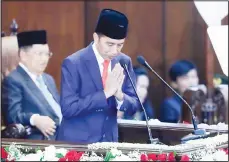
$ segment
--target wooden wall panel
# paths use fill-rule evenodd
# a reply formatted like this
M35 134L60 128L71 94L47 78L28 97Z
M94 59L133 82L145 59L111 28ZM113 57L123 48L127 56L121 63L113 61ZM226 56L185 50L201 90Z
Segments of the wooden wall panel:
M226 17L222 19L222 25L228 25L228 16L229 15L225 16Z
M166 72L167 76L166 79L169 83L170 81L168 74L168 71L171 65L176 61L180 59L186 59L191 61L196 64L198 68L200 73L200 77L201 77L204 71L203 68L203 60L205 56L203 50L202 46L204 45L204 39L201 38L205 35L198 29L202 28L195 24L196 20L195 14L197 14L197 10L193 10L194 6L193 2L183 2L185 1L180 2L167 2L166 5ZM172 95L173 93L167 87L167 95ZM199 78L202 80L203 82L203 78ZM195 33L198 32L198 34Z
M146 58L151 66L164 78L169 82L168 73L168 69L175 60L180 59L189 59L196 63L199 69L201 82L205 81L205 69L206 61L204 44L205 40L204 35L206 28L205 24L192 2L180 2L146 1L142 2L134 1L62 1L51 1L47 2L41 1L18 1L11 2L2 2L2 30L7 32L13 18L15 17L20 27L19 31L38 29L46 29L48 32L48 38L50 47L54 54L50 61L47 72L53 75L59 88L60 86L60 70L63 59L75 51L88 45L92 40L92 35L95 28L97 18L100 11L104 8L112 8L120 11L124 13L128 16L130 23L130 31L124 47L123 52L131 57L134 65L137 65L136 57L141 54ZM152 102L156 110L158 116L160 104L164 98L170 94L170 90L158 79L152 74L150 74L152 80L149 94Z
M151 66L161 75L163 75L163 69L162 44L162 2L144 1L145 2L125 1L127 2L120 1L116 2L112 1L90 1L86 3L87 13L86 11L87 19L86 25L87 27L87 34L86 39L88 44L92 39L92 35L94 31L98 15L103 8L110 8L115 9L126 14L129 20L129 32L128 37L122 51L131 57L134 65L138 65L136 59L138 55L143 55L148 61ZM154 105L156 109L157 108L163 95L163 85L155 76L150 74L153 79L151 83L150 92L149 91L150 97Z
M198 68L199 76L201 85L202 84L206 84L206 47L205 49L206 41L206 24L202 18L194 4L192 5L193 19L192 39L193 49L192 47L193 53L193 59L196 64Z
M46 71L54 77L56 81L58 88L60 87L61 68L61 64L64 58L80 48L84 47L84 23L84 2L78 1L77 2L71 1L67 2L61 1L55 2L51 1L47 2L32 1L34 2L22 1L16 1L12 2L2 2L2 30L9 34L9 27L14 17L19 25L19 31L43 29L47 30L48 37L48 41L50 48L54 55L50 60L49 64Z

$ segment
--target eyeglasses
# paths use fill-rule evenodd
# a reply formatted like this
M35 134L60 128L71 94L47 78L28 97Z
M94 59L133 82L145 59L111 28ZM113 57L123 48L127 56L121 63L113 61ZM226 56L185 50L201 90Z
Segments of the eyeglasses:
M47 52L34 52L34 54L40 57L43 56L52 57L53 53L51 52L45 53Z

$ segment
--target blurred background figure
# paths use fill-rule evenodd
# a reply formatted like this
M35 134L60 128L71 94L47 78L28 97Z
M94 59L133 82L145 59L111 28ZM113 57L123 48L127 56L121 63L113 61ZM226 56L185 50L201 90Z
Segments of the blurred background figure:
M8 36L2 35L2 52L1 54L3 62L2 60L1 65L1 83L5 77L9 75L9 73L17 67L19 61L18 52L18 48L17 37L15 36ZM5 129L5 118L2 112L1 114L1 130ZM3 109L2 107L1 109Z
M139 96L140 100L144 107L146 111L146 113L148 117L148 119L153 119L154 117L154 107L153 109L152 104L150 101L148 97L148 90L150 83L150 79L147 72L145 68L138 66L136 66L133 68L136 76L136 89ZM119 118L121 117L125 119L143 120L145 120L145 117L144 112L141 107L139 107L137 112L132 116L131 116L127 114L120 114L120 111L118 114Z
M186 90L190 87L194 87L199 85L199 79L196 66L191 62L187 60L179 60L173 64L169 70L169 76L172 82L171 81L171 86L182 96L185 91ZM168 98L164 100L161 106L160 117L160 121L162 122L177 123L179 120L181 115L181 111L182 101L178 96L174 95L174 96Z
M1 79L2 81L4 77L8 76L8 75L12 70L16 69L17 66L19 61L18 52L18 48L17 37L15 36L5 36L3 37L2 38L2 58L3 62L2 60L1 74Z

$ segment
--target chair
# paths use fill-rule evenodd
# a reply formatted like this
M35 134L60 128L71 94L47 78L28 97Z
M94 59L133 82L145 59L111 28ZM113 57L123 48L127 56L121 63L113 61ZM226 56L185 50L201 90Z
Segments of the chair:
M211 89L202 88L197 88L196 90L190 89L186 90L183 96L184 98L189 104L192 108L197 119L198 123L205 123L210 125L213 124L217 124L220 122L225 122L227 125L228 123L228 85L220 85ZM182 108L181 122L184 121L191 123L192 121L190 110L189 111L188 107L184 104L183 103Z

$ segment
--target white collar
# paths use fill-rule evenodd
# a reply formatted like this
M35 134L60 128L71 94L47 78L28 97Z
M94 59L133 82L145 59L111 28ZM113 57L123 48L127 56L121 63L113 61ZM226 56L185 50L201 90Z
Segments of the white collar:
M29 71L29 70L23 63L19 62L19 64L26 72L33 80L36 80L38 76L39 77L42 75L39 76Z

